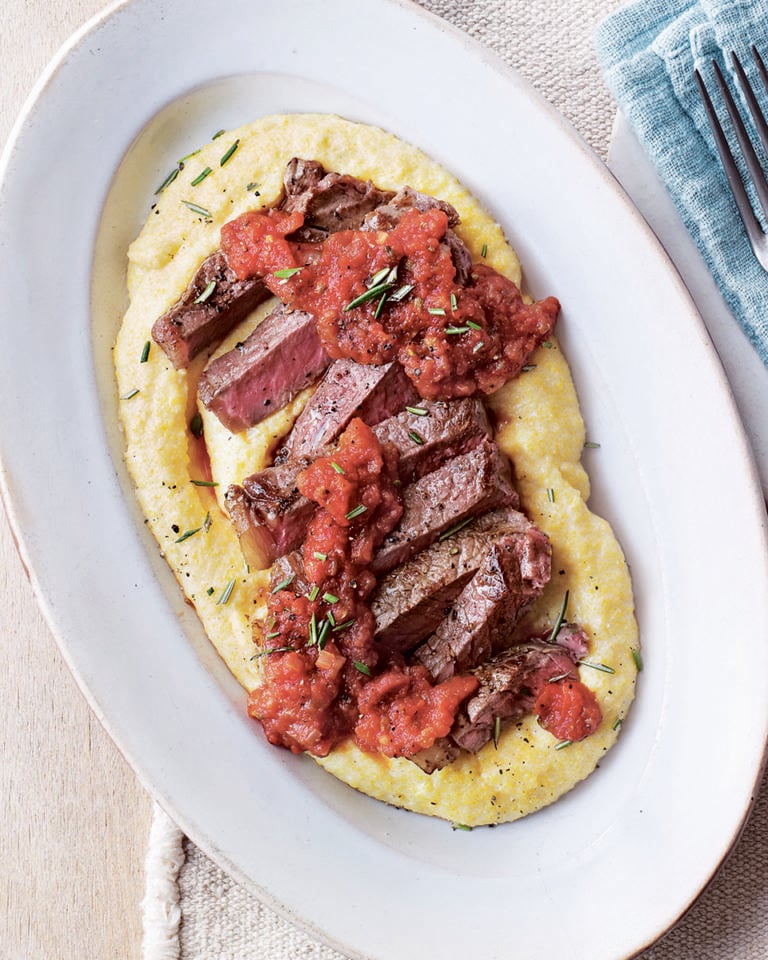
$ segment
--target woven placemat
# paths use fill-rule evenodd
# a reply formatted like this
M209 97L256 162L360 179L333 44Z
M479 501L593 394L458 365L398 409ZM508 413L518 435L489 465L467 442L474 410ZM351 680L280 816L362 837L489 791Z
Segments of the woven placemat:
M253 897L213 863L157 808L147 858L147 892L144 904L145 931L144 960L346 960L342 955L310 939ZM619 0L421 0L421 6L444 18L490 48L531 82L565 117L602 158L606 158L616 106L601 79L592 46L592 34L598 21L621 5ZM768 797L764 792L731 859L684 919L665 939L642 955L644 960L767 960L768 950ZM631 866L627 864L627 876L616 880L631 884Z

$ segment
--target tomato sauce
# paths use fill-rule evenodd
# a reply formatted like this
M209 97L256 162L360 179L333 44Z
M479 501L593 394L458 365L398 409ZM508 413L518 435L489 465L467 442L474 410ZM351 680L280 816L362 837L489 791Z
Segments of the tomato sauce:
M320 507L308 527L303 549L304 570L311 589L299 596L287 584L270 594L264 644L266 655L264 682L249 697L248 714L260 720L271 743L323 757L342 739L352 734L362 749L403 756L431 745L451 729L459 704L478 687L476 679L464 677L434 685L423 667L407 667L399 655L383 653L374 641L375 621L368 601L377 581L368 568L375 550L403 513L397 483L398 469L396 448L381 445L369 427L355 418L341 437L332 456L320 457L298 477L299 490Z
M365 364L382 364L397 358L423 398L441 399L493 392L518 373L534 349L552 332L560 306L554 297L526 305L516 284L486 265L475 263L469 285L459 285L450 249L444 240L448 224L446 212L436 208L423 211L408 209L391 231L341 230L320 243L298 243L288 238L304 222L302 213L249 212L222 227L222 248L239 280L260 274L270 290L290 307L312 313L326 351L334 358L346 357Z
M580 681L569 678L559 682L545 684L537 698L534 707L534 713L538 716L539 724L559 740L576 742L585 738L597 729L602 719L601 709L593 692Z

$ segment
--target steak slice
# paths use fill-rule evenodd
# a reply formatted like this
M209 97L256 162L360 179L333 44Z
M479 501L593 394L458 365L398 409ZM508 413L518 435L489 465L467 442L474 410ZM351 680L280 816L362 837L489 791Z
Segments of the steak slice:
M208 347L222 339L257 306L271 295L259 277L240 281L230 269L225 255L220 249L203 261L183 295L152 327L152 338L164 350L176 369L186 368L192 359ZM213 282L212 292L201 302L197 302L205 293Z
M439 625L432 636L415 651L414 659L426 667L436 682L441 682L486 660L494 650L508 646L505 642L523 610L541 593L550 576L551 550L548 537L531 524L525 532L507 533L497 539L483 558L478 570L459 595L448 615Z
M478 399L463 399L458 401L422 403L418 409L426 412L426 416L404 410L374 426L374 432L382 443L393 443L398 450L401 482L406 484L435 469L441 462L476 447L490 432L484 405ZM327 454L331 448L326 447L308 456L293 458L266 468L246 478L233 494L239 519L232 518L239 532L252 523L266 526L269 535L261 538L269 547L269 556L278 556L298 547L304 539L306 527L315 512L315 505L300 493L297 486L298 475L319 456ZM249 498L249 510L245 512L236 504L242 492ZM417 428L421 442L414 442L413 433Z
M486 438L475 449L455 458L405 488L403 499L404 510L400 523L385 539L372 561L371 569L378 576L390 571L461 524L468 523L471 518L494 508L507 505L517 507L519 500L512 484L509 462L496 444Z
M329 367L310 400L298 418L278 458L281 462L289 457L317 456L321 448L335 440L344 430L352 418L358 416L370 426L376 425L419 397L400 365L395 362L378 366L360 364L348 359L336 361Z
M560 630L555 644L541 637L533 637L500 653L469 672L479 680L479 688L459 709L456 719L449 735L436 741L433 746L408 758L429 774L453 762L462 750L475 753L493 738L498 724L504 726L518 721L532 711L539 694L545 684L566 676L577 677L576 662L586 654L588 645L586 636L581 628L573 624L564 624Z
M328 173L319 162L294 158L289 161L284 174L284 196L279 207L288 212L302 212L305 217L304 225L290 237L301 242L321 241L331 233L343 230L360 229L365 215L394 197L393 192L380 190L369 181L364 181L352 176L332 172Z
M231 485L226 491L225 502L229 515L238 537L241 551L246 562L251 569L262 570L268 568L275 556L275 544L269 529L261 523L252 502L240 485Z
M571 626L570 638L579 637L579 653L559 642L553 643L537 638L518 644L470 671L480 682L479 690L461 707L450 736L456 745L470 752L476 752L492 738L497 720L507 724L515 722L531 712L542 687L554 678L566 675L577 678L576 660L585 654L587 649L586 637L580 629Z
M231 432L238 432L257 423L286 404L303 389L312 384L323 372L331 361L317 336L315 320L309 313L290 309L281 304L260 323L245 340L209 363L199 381L199 395L202 402Z
M405 653L430 636L450 613L453 603L469 581L478 571L497 540L506 535L525 534L534 526L522 513L509 507L484 514L446 540L433 544L381 579L372 597L372 609L376 619L376 638L389 648Z

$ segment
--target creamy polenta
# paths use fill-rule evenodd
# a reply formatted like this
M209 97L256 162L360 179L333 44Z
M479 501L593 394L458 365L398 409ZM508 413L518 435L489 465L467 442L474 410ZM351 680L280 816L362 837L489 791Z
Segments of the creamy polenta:
M128 282L130 301L114 350L126 459L143 512L186 596L194 605L210 639L239 682L249 691L260 683L260 659L254 656L254 627L264 609L269 572L248 570L222 500L227 487L269 464L276 444L289 430L311 393L311 387L264 421L238 434L230 433L212 413L197 405L197 382L207 356L178 371L149 335L153 322L180 297L201 261L218 247L220 226L247 210L270 206L280 196L282 172L292 156L310 158L333 170L372 180L379 188L395 190L404 184L453 204L462 219L457 231L477 259L484 249L486 263L520 284L520 265L498 225L450 174L414 147L381 130L327 115L270 116L216 138L191 159L162 193L142 232L129 249ZM588 510L589 482L581 463L585 432L568 366L554 337L538 349L531 368L487 399L498 424L496 439L513 463L523 510L552 539L552 580L524 618L534 633L555 622L567 589L568 619L581 624L590 639L589 664L580 666L580 679L595 692L604 716L597 732L564 748L530 716L474 755L464 754L449 766L428 776L410 761L363 753L350 741L319 761L332 774L367 794L405 808L472 826L513 820L554 801L590 773L614 740L634 694L639 653L631 585L625 559L608 524ZM260 307L217 348L220 354L245 337L275 305L271 300ZM213 484L208 483L193 425L201 417ZM208 166L213 172L191 185ZM235 144L224 166L219 160Z

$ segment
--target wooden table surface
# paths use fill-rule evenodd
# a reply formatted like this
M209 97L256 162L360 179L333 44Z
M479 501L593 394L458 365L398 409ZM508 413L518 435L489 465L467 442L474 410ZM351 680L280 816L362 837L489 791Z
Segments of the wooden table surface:
M4 511L0 509L0 788L0 959L5 960L131 960L141 955L141 899L143 895L143 861L151 815L151 801L122 756L92 714L68 670L43 619L15 547ZM4 0L0 7L0 143L5 143L16 116L41 70L71 33L105 6L103 0Z

